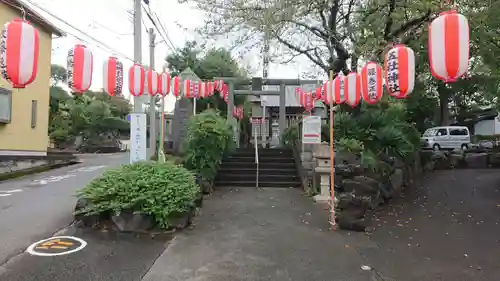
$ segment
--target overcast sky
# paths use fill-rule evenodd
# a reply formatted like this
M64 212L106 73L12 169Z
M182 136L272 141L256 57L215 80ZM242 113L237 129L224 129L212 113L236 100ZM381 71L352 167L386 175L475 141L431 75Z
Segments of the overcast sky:
M130 12L133 7L133 0L31 0L46 10L107 45L116 51L133 59L133 29ZM174 0L150 0L151 7L158 15L166 29L173 44L177 47L182 47L185 41L196 39L195 28L203 24L203 15L186 4L179 4ZM69 34L65 37L53 40L52 63L66 66L67 51L77 43L86 45L93 51L94 59L94 68L92 88L97 89L102 88L102 64L108 56L113 55L112 51L106 50L105 46L99 46L83 34L44 12L35 8L51 22ZM296 78L302 66L295 63L287 66L275 64L270 65L270 77L277 78ZM155 48L155 67L157 71L161 71L165 56L173 51L162 42ZM254 75L261 76L262 70L260 65L261 59L256 51L245 57L241 63L252 66L255 71ZM146 28L143 25L142 44L142 50L143 64L149 65L149 55ZM165 108L169 111L173 109L174 103L174 97L169 97ZM119 56L124 64L124 70L127 74L131 62ZM144 22L148 28L153 26L143 12ZM125 76L124 95L128 97L127 79ZM80 37L79 40L70 34ZM157 35L158 41L162 38Z

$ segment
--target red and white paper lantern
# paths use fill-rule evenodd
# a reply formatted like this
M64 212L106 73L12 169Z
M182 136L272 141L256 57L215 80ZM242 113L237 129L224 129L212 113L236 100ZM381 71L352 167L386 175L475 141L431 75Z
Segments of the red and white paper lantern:
M172 79L172 94L176 97L178 97L180 95L181 87L181 78L178 76L177 76Z
M353 72L352 72L345 76L344 81L344 89L345 103L351 106L351 107L355 107L359 104L361 97L361 81L360 77L357 73Z
M431 72L434 77L447 83L455 81L467 72L469 63L469 48L470 50L469 25L466 17L453 11L443 12L442 14L431 22L429 26L428 44L429 50L429 57Z
M220 92L223 98L227 105L228 101L229 92L228 85L226 84L222 84L222 88L221 88Z
M405 98L413 91L415 80L415 56L413 50L403 45L396 45L386 53L384 64L385 72L385 84L390 96L398 98Z
M4 24L0 46L0 70L3 78L11 83L14 88L24 88L36 79L38 69L39 51L39 35L38 30L27 21L20 19L15 19Z
M305 111L309 112L310 111L314 108L314 102L313 93L311 92L304 92L302 93L303 97L303 106L305 110Z
M341 104L345 102L345 77L341 75L337 75L337 76L333 81L333 85L332 89L333 89L334 102L337 104Z
M78 93L82 93L90 88L92 82L93 64L93 56L90 50L83 45L77 44L76 46L68 51L67 62L67 82L70 89L74 92Z
M130 67L129 72L129 90L131 95L135 96L139 96L143 95L145 86L145 73L144 69L141 65L137 64L135 64Z
M224 85L225 85L223 80L215 80L214 83L214 89L218 91L220 94L222 98L223 96L222 97L222 92Z
M234 117L240 120L243 119L244 113L243 115L244 111L243 108L239 106L240 107L233 107L233 109L232 113L233 117Z
M208 91L206 82L200 81L199 84L199 93L200 91L199 96L201 98L206 98L208 95Z
M147 78L147 90L148 94L153 96L159 93L159 76L157 72L151 69L149 69L146 74Z
M362 69L360 74L361 78L361 92L363 100L369 104L374 104L382 98L383 90L383 71L381 66L374 62L368 62Z
M171 79L169 74L165 72L164 72L159 75L159 94L163 96L164 98L170 91L170 87Z
M314 99L317 100L323 100L323 88L321 87L315 89Z
M208 81L207 84L207 88L208 96L212 96L214 92L214 82L212 81Z
M110 57L103 63L103 87L104 91L108 93L108 95L113 96L119 95L122 93L123 83L123 64L115 57Z
M199 98L200 96L200 82L198 81L185 80L184 83L183 87L184 95L185 98Z

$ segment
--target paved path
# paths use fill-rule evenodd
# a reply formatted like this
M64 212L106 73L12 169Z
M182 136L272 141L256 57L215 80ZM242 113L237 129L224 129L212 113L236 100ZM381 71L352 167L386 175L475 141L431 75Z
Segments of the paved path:
M314 204L297 189L265 189L258 191L252 188L242 189L218 190L205 202L195 227L190 231L178 235L167 250L160 257L142 281L292 281L370 280L371 272L360 270L365 262L354 248L349 248L352 241L347 232L331 233L328 228L327 211L322 207ZM362 243L361 247L370 247L369 242L366 238Z
M457 280L472 281L483 280L487 281L500 280L500 170L456 170L454 171L439 171L430 175L423 186L408 191L404 199L394 203L394 208L379 215L378 225L371 239L377 246L377 251L360 251L382 274L395 280L413 281L432 280Z
M16 179L0 182L0 265L4 263L10 258L24 251L31 243L43 238L69 225L72 221L72 213L76 200L74 196L76 190L81 188L92 179L101 174L105 169L118 166L128 161L128 153L102 154L84 155L82 163Z
M343 231L332 233L328 230L327 212L322 206L314 204L297 189L220 189L206 199L200 215L196 218L194 227L179 233L169 244L169 237L140 237L71 229L65 234L78 236L88 242L88 246L79 252L61 257L34 257L27 254L19 255L0 268L0 281L65 281L69 280L86 281L293 281L404 281L441 280L488 281L497 280L500 275L499 225L500 197L500 173L495 170L459 170L433 173L425 182L425 187L412 189L403 199L394 201L394 208L378 215L377 227L370 235ZM362 271L362 267L374 269Z

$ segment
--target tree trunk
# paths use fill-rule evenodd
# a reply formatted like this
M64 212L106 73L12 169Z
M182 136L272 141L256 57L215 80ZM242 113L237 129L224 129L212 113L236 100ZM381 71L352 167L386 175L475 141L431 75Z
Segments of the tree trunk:
M450 124L449 103L450 93L449 91L443 83L439 82L437 88L439 95L440 109L440 113L439 118L440 116L439 124L442 126L447 126Z

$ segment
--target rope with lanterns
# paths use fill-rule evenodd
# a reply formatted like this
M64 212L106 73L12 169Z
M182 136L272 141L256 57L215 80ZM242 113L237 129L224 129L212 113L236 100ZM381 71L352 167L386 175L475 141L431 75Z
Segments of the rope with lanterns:
M317 99L328 105L345 103L353 107L357 106L361 100L369 104L375 104L382 98L384 81L389 95L398 99L407 98L413 90L415 81L415 55L412 49L400 44L392 47L385 55L384 68L374 62L367 62L360 73L353 72L346 75L340 75L313 91L307 92L297 88L298 99L307 112L311 112ZM467 18L453 10L442 13L430 23L428 41L430 70L434 77L447 83L455 82L467 72L469 60L469 26ZM24 88L35 81L38 72L39 50L39 31L23 17L22 19L13 19L4 25L0 46L0 71L4 79L11 83L13 88ZM163 98L171 92L177 98L182 91L185 98L204 98L212 96L217 89L222 99L228 104L228 86L222 80L214 81L195 81L185 80L181 90L180 77L172 77L166 72L158 73L151 69L146 72L143 66L134 63L128 71L130 95L141 96L146 92L150 95L160 94ZM93 62L92 52L84 45L78 44L68 51L67 63L68 85L75 93L82 93L88 90L92 84ZM103 88L111 97L122 93L124 72L122 63L115 57L111 56L103 63ZM243 108L236 108L232 115L237 118L242 119ZM148 83L147 90L144 85L146 78Z

